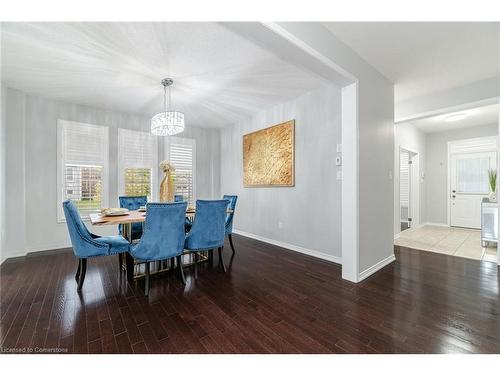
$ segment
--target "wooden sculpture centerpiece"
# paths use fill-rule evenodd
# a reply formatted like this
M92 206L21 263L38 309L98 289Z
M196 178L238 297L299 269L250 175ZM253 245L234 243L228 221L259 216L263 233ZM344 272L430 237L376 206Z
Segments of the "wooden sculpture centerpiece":
M164 173L164 176L161 182L160 187L160 202L174 202L174 195L175 191L174 184L174 175L175 169L173 165L168 161L164 160L159 165L161 169Z

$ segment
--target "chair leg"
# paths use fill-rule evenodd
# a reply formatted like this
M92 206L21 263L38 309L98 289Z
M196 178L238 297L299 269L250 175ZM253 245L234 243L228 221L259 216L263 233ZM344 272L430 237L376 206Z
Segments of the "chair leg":
M209 262L210 260L210 264L213 268L213 260L214 258L213 254L213 250L211 250L208 252Z
M226 267L223 260L222 255L222 251L223 247L219 247L218 250L219 259L219 263L221 266L224 272L225 274L226 272Z
M196 279L198 276L197 266L198 260L198 252L194 252L194 274Z
M82 259L78 258L78 266L75 277L75 279L78 283L78 280L80 275L81 269L81 260Z
M150 276L150 263L148 262L146 262L145 267L145 296L148 296L149 292Z
M87 261L87 260L88 259L84 258L80 260L81 264L80 274L79 277L77 291L80 292L83 286L86 273Z
M118 254L119 268L119 272L122 272L123 270L122 265L123 267L123 257L121 253Z
M182 262L182 256L177 256L177 266L179 269L180 274L182 282L185 286L186 282L186 281L183 269Z
M232 239L232 234L228 234L228 237L229 241L233 254L235 253L235 250Z

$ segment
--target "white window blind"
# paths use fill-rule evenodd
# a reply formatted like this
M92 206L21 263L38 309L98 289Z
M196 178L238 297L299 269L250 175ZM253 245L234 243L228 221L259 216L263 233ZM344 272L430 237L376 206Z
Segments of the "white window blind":
M107 176L108 154L108 127L58 120L58 220L65 220L62 208L62 202L68 199L74 201L82 217L86 217L90 213L97 212L107 204Z
M410 176L409 153L405 150L401 150L400 153L400 211L401 209L400 216L401 221L406 222L408 221L409 213L409 205L410 183Z
M188 205L193 206L195 202L195 176L196 144L194 139L172 137L167 140L167 159L175 166L174 182L176 195L182 195L184 199L188 202Z
M150 201L155 197L156 187L156 178L158 166L157 159L157 137L145 132L122 129L118 129L118 161L119 175L118 182L120 195L131 196L146 195Z

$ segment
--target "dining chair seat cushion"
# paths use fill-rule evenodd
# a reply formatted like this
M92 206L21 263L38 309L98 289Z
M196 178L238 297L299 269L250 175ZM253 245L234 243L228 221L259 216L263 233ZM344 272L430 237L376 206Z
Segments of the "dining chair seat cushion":
M193 251L218 248L224 246L225 228L225 223L226 213L229 202L228 200L214 200L210 201L206 200L198 200L196 203L196 213L191 230L186 237L185 246L186 249Z
M117 236L105 236L96 238L95 241L101 243L109 245L109 254L116 254L126 252L130 249L129 248L130 244L129 243L126 239L119 235L115 235Z

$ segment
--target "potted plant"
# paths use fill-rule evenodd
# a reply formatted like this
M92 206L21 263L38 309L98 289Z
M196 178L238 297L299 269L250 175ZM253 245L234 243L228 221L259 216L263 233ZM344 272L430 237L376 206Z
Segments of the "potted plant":
M497 170L493 169L489 169L488 172L489 186L490 188L489 199L492 203L497 201L496 192L497 174Z

